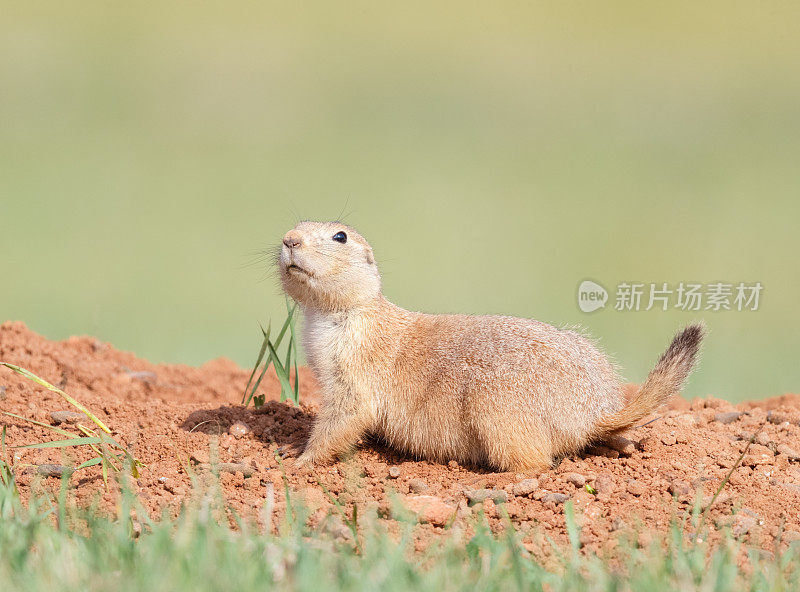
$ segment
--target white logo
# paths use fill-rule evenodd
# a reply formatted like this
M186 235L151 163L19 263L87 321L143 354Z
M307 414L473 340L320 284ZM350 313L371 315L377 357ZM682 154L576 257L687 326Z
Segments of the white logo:
M581 311L585 313L589 313L604 307L608 299L608 292L604 287L593 281L589 280L585 280L580 283L577 294L578 304Z

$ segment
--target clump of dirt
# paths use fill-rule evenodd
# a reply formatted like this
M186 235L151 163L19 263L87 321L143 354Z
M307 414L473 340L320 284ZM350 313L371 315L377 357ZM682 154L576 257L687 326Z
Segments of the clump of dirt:
M307 368L300 368L302 406L277 402L280 387L275 376L269 374L261 385L268 402L261 410L244 409L239 402L250 372L222 358L197 368L180 365L154 365L90 337L75 337L59 342L48 341L16 321L0 324L0 360L19 365L60 386L97 414L146 466L132 487L153 519L166 510L174 516L193 493L192 479L218 469L225 500L239 513L276 526L286 510L284 484L311 509L307 524L346 539L350 533L336 516L328 494L336 496L347 512L375 508L391 532L399 514L416 515L420 523L415 528L417 548L422 548L452 527L470 529L471 516L482 509L494 531L506 528L508 516L530 550L537 554L550 547L547 539L567 543L564 503L572 499L581 529L580 541L585 551L612 554L624 536L644 544L690 514L694 503L704 508L752 438L748 451L707 515L712 538L728 528L737 537L770 553L800 538L800 395L791 395L734 405L720 399L675 400L672 405L624 437L561 461L558 466L542 474L496 473L451 462L445 465L408 458L367 439L350 458L320 469L297 469L291 455L302 448L317 409L318 388ZM0 369L0 409L51 424L70 407L58 396L5 369ZM91 457L91 451L72 449L68 458L62 450L14 450L21 492L27 497L34 488L58 489L58 470L41 465L75 465ZM114 488L106 492L98 467L78 471L70 477L71 494L78 503L99 502L113 512L118 495ZM51 431L2 415L0 424L7 427L7 445L15 446L55 439Z

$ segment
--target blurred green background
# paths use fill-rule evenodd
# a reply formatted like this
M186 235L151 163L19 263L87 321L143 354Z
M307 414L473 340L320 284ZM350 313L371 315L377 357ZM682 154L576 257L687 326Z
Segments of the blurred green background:
M18 319L52 339L88 333L154 361L199 363L220 355L251 365L260 341L257 322L283 315L283 299L267 262L258 262L255 252L276 244L298 218L347 220L373 242L389 299L408 308L437 312L506 313L585 327L618 359L628 380L642 380L678 325L704 317L711 329L701 366L685 392L689 396L712 394L736 401L800 390L800 280L796 235L800 204L800 4L789 2L272 3L239 1L178 3L14 2L0 3L0 247L5 270L0 285L0 319ZM755 312L615 312L612 306L587 316L576 305L576 285L589 276L613 291L618 282L762 282L761 309Z

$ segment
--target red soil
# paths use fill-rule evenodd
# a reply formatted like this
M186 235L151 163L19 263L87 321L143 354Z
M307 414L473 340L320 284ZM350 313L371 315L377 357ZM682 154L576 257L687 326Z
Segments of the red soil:
M395 531L398 502L417 514L422 522L414 528L419 549L451 527L470 529L470 517L482 507L493 530L505 529L504 508L528 548L537 553L548 546L547 538L566 543L563 496L572 498L581 531L581 541L586 551L613 553L621 537L632 536L644 542L688 515L694 502L707 503L754 434L758 435L708 515L712 539L728 526L740 538L769 552L800 538L800 395L791 395L736 405L712 398L688 402L679 398L651 422L628 433L629 442L568 458L544 474L491 473L478 468L436 464L406 457L366 440L351 457L326 468L297 470L291 457L278 464L276 449L301 449L317 410L318 389L308 369L300 369L302 407L276 401L280 389L273 374L261 384L268 401L262 410L244 409L239 401L250 372L223 358L198 367L152 364L89 337L76 337L60 342L49 341L16 322L0 324L0 360L16 364L61 387L95 412L147 467L132 485L144 508L156 519L165 509L174 515L192 493L191 474L203 475L205 463L217 456L220 463L242 463L238 472L221 472L222 493L238 513L277 525L285 512L284 473L290 490L310 507L309 527L327 529L333 536L348 537L323 490L323 485L350 513L356 504L362 516L371 507L378 509L382 524ZM69 405L57 395L0 366L0 409L51 424L51 412L71 409ZM56 490L60 480L38 475L34 467L46 463L76 464L92 457L91 451L71 448L67 457L62 450L14 450L20 489L25 497L34 489ZM116 508L117 488L104 489L99 467L90 467L70 476L71 495L80 504L100 499L102 507ZM43 428L6 416L0 416L0 425L6 426L9 447L60 438ZM508 498L500 505L490 500L470 506L469 497L488 487L490 496ZM243 422L250 431L236 438L228 432L234 422ZM271 515L262 511L269 500L275 500ZM742 413L736 418L719 415L735 411ZM590 493L580 482L588 483L597 493Z

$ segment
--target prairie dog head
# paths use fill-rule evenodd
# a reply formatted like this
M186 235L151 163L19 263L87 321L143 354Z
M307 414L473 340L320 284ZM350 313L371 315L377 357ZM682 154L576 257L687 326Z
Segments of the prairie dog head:
M278 265L282 284L285 292L301 305L325 311L346 311L360 306L378 297L381 292L381 281L372 249L365 239L353 229L341 223L304 221L297 225L284 236Z

